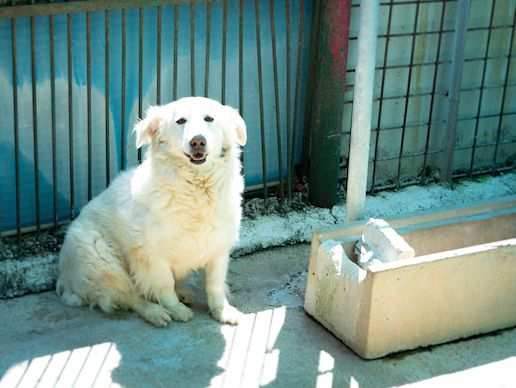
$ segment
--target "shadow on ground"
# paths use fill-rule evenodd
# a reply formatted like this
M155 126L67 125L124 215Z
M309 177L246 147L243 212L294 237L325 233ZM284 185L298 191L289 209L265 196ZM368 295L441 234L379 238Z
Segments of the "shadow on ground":
M392 387L410 384L417 386L494 387L508 386L516 380L516 329L502 331L495 334L433 347L400 353L377 360L363 360L346 347L337 339L299 309L289 309L286 315L284 325L271 351L279 354L276 376L267 386L274 387Z
M95 310L79 308L63 307L53 292L2 302L2 317L9 317L9 323L0 330L4 350L0 358L0 386L12 387L19 386L29 387L39 385L45 387L57 385L65 387L78 386L106 386L112 381L126 387L157 387L182 386L186 381L191 386L208 386L212 378L224 372L217 364L225 348L225 342L218 324L196 306L197 314L194 320L186 324L175 323L164 329L154 328L132 314L123 314L108 317Z

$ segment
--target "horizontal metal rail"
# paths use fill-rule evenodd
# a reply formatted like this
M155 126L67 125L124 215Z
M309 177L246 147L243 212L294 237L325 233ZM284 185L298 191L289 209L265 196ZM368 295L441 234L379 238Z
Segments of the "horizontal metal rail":
M84 1L74 1L58 3L56 2L44 4L18 5L0 7L0 18L13 18L25 16L44 16L87 12L104 11L142 7L150 7L164 5L175 5L195 3L200 2L200 0L111 0L107 1L103 0L86 0Z

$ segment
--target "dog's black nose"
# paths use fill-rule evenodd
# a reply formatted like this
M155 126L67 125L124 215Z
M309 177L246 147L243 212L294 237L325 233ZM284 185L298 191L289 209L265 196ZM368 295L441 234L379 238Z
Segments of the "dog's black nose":
M190 146L193 152L198 153L196 152L200 152L204 153L206 149L206 139L205 137L201 135L197 135L190 140Z

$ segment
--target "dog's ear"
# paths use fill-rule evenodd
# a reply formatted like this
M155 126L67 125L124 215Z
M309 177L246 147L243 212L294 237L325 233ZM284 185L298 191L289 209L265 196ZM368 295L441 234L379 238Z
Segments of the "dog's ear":
M150 144L157 133L161 122L161 111L159 106L150 106L146 112L144 120L141 120L135 125L134 130L136 138L136 147L140 149L143 145Z
M231 125L235 131L237 143L242 146L246 145L247 139L247 134L246 125L243 119L237 110L229 106L225 106L229 116Z

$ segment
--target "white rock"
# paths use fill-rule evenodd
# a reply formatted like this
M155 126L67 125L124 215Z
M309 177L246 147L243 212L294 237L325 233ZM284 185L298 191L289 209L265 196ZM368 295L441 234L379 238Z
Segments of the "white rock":
M361 262L376 259L382 262L389 262L412 258L416 255L414 249L406 242L404 238L395 231L385 220L379 219L370 219L364 229L361 242ZM367 260L362 259L362 255L366 255Z

